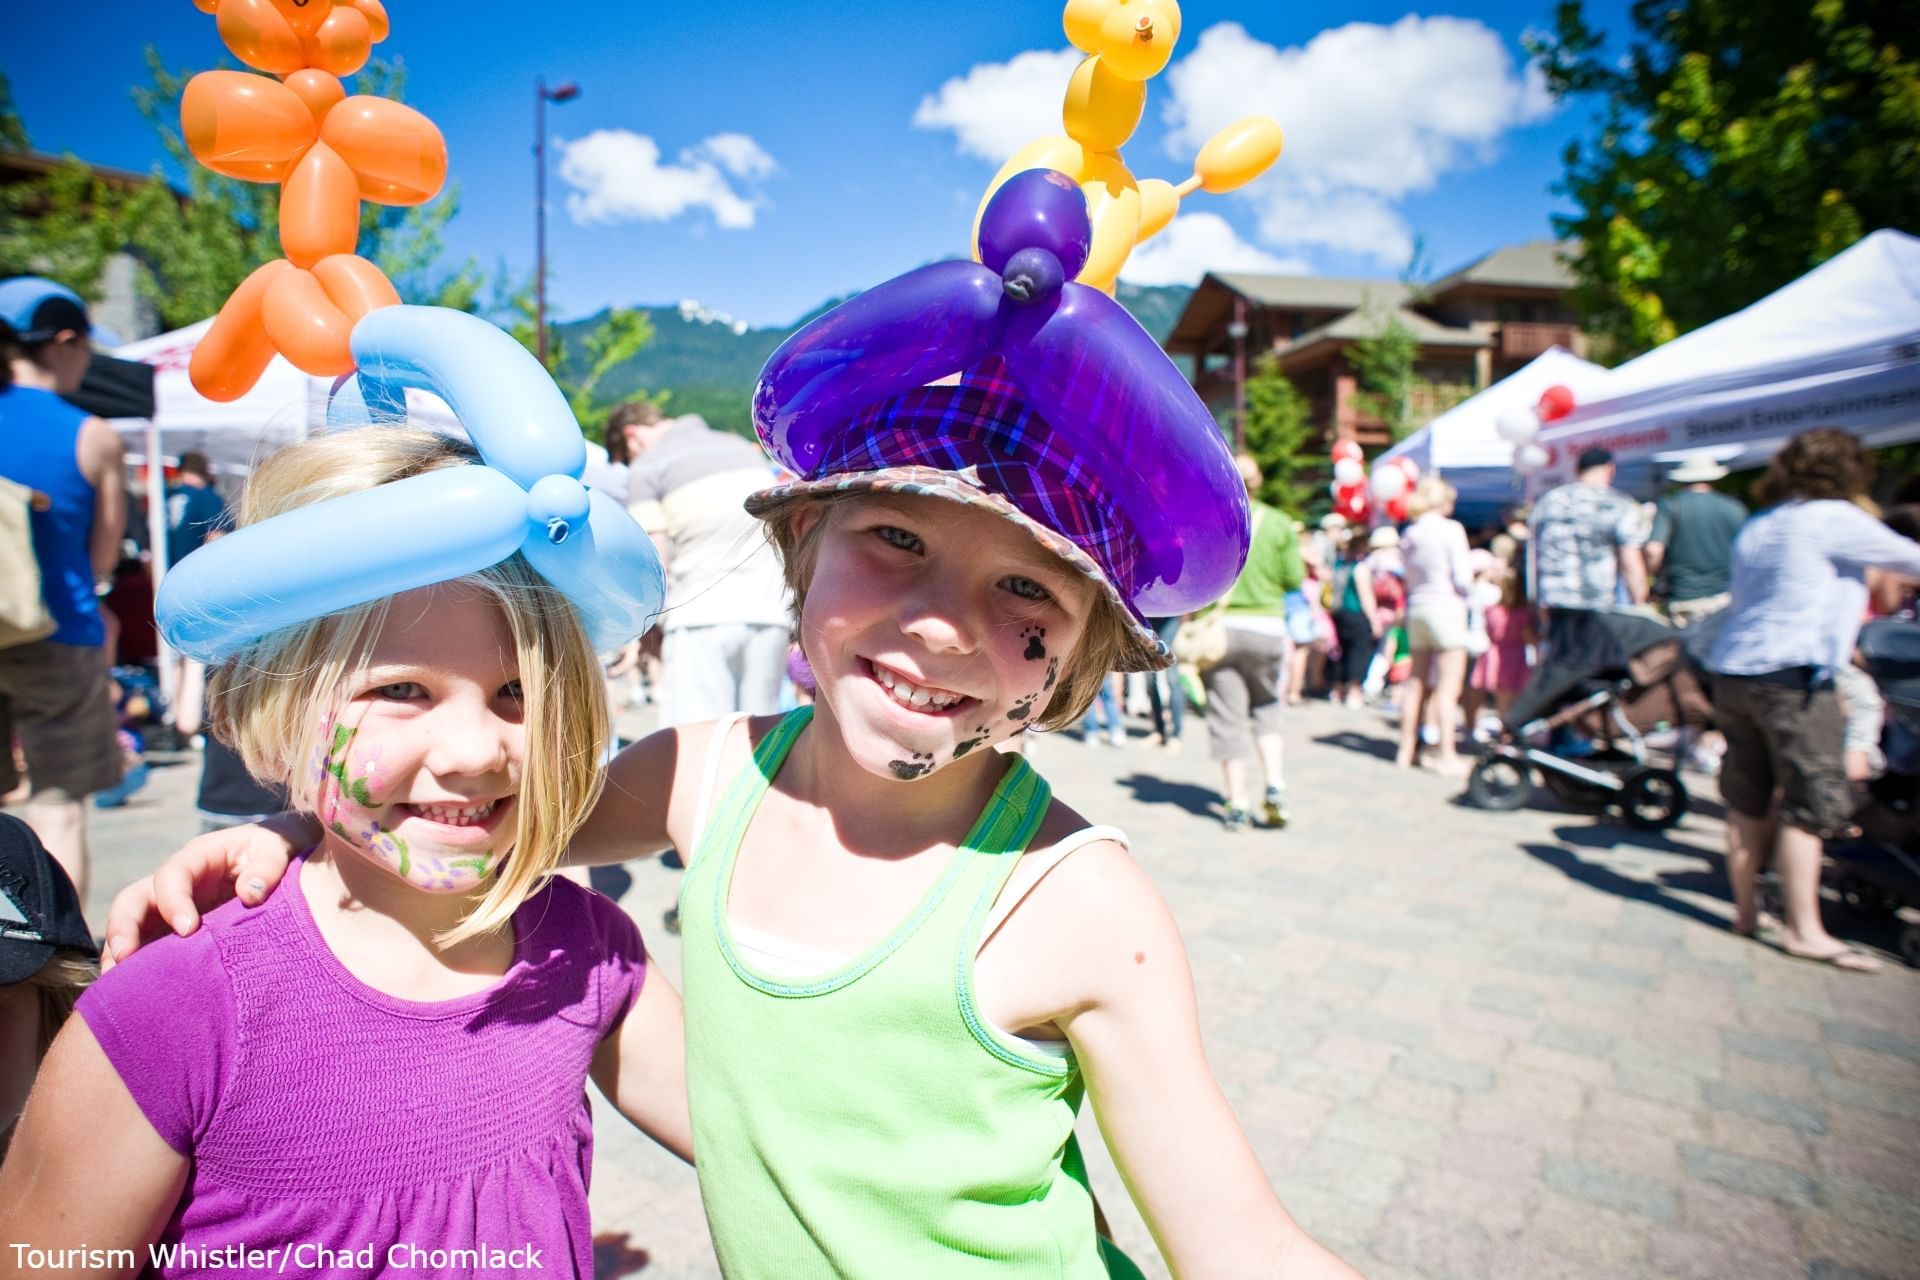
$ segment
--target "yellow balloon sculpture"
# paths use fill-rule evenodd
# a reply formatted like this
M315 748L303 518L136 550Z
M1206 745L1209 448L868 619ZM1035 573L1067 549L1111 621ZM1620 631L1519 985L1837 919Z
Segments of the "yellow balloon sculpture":
M1237 190L1275 163L1284 145L1280 126L1266 117L1247 117L1224 128L1204 145L1196 159L1192 177L1177 185L1158 179L1136 180L1117 152L1135 131L1144 112L1147 80L1163 71L1171 58L1182 20L1176 0L1067 0L1064 15L1065 33L1073 46L1089 55L1078 66L1067 88L1062 115L1064 134L1043 137L1024 146L999 170L979 204L974 226L976 259L979 219L996 190L1013 175L1034 168L1056 169L1079 182L1086 196L1093 233L1092 249L1077 281L1111 293L1131 249L1164 229L1173 219L1182 197L1200 189L1215 194Z

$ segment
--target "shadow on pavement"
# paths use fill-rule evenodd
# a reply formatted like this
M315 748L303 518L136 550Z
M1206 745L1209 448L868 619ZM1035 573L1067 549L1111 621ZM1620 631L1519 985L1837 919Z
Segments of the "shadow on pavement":
M1173 781L1137 772L1115 780L1119 785L1128 789L1136 801L1146 804L1166 804L1176 806L1198 816L1210 818L1217 816L1218 793L1211 789L1188 783Z
M1313 742L1372 756L1390 762L1396 754L1397 746L1395 742L1386 738L1376 737L1351 730L1344 730L1314 738Z
M1650 880L1623 875L1603 865L1583 860L1575 851L1558 846L1530 843L1520 846L1525 853L1584 885L1622 898L1652 904L1715 929L1725 929L1730 910L1729 890L1724 875L1717 871L1696 870L1655 873ZM1675 895L1676 891L1701 894L1729 903L1729 912L1719 915ZM1674 850L1697 855L1699 851L1674 845Z
M633 1243L631 1235L605 1233L592 1238L595 1280L608 1280L636 1274L645 1269L651 1261L650 1253Z

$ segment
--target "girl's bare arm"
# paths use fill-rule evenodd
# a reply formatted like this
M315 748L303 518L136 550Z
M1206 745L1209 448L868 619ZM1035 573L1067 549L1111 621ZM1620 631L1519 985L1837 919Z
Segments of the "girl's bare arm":
M1091 846L1069 859L1049 880L1071 871L1071 879L1052 886L1051 909L1071 940L1061 953L1082 956L1069 980L1080 990L1070 1013L1060 1020L1084 1069L1095 1114L1119 1169L1175 1277L1275 1276L1311 1280L1357 1280L1359 1274L1307 1235L1285 1211L1212 1073L1202 1045L1192 975L1177 926L1148 878L1117 845Z
M683 1160L692 1164L693 1152L685 1071L684 1022L680 995L650 957L641 992L619 1026L602 1041L591 1064L592 1080L630 1122Z
M8 1223L9 1246L38 1250L88 1249L80 1260L94 1264L60 1266L61 1276L116 1277L141 1274L148 1266L147 1246L158 1238L186 1186L191 1162L168 1146L147 1120L82 1018L74 1016L58 1036L43 1063L0 1175L0 1222ZM133 1265L115 1265L131 1257Z

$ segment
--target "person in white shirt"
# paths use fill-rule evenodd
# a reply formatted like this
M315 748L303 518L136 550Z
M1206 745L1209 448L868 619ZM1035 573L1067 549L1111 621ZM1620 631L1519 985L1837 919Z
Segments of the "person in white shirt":
M1420 744L1420 726L1429 713L1436 729L1435 769L1442 774L1464 777L1465 769L1457 753L1456 724L1466 668L1468 639L1468 593L1473 577L1468 540L1463 526L1451 518L1456 496L1454 488L1436 476L1422 479L1407 507L1414 519L1400 540L1407 588L1407 637L1412 661L1402 705L1397 765L1414 767Z
M1763 925L1756 898L1756 875L1772 854L1786 894L1782 949L1791 955L1865 973L1880 965L1829 934L1820 916L1819 881L1823 840L1850 828L1855 804L1844 764L1844 712L1834 686L1834 672L1851 662L1867 601L1866 572L1876 567L1920 577L1920 545L1889 530L1864 507L1875 468L1870 454L1849 433L1825 427L1796 436L1774 457L1753 495L1766 509L1747 523L1734 543L1728 612L1711 654L1716 719L1728 742L1719 782L1728 810L1728 870L1735 902L1734 931L1752 937Z

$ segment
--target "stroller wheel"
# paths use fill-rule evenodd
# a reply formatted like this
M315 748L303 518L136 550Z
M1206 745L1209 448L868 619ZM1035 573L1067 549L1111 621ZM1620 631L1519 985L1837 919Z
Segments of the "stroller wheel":
M1531 771L1521 762L1503 755L1491 755L1480 760L1472 770L1467 785L1467 798L1476 807L1497 811L1516 811L1525 804L1532 791Z
M1844 907L1854 916L1866 918L1882 918L1893 915L1900 905L1898 901L1873 884L1855 875L1847 874L1842 877L1836 887Z
M1637 771L1626 778L1619 802L1627 823L1635 828L1655 831L1668 829L1678 823L1688 810L1689 796L1678 773L1670 769L1650 768Z

